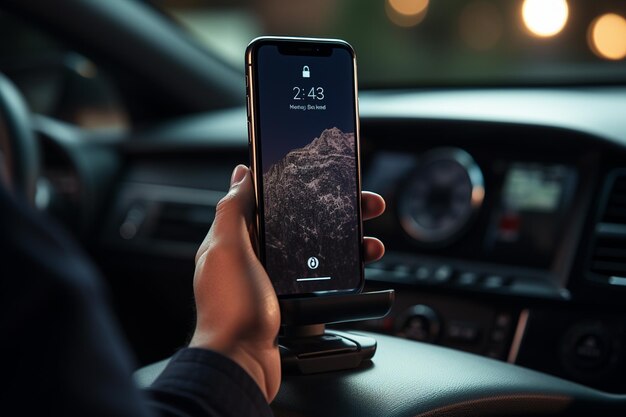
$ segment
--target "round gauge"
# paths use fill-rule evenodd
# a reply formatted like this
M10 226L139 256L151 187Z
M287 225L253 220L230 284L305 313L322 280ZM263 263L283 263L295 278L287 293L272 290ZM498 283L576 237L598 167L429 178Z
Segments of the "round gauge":
M457 148L439 148L426 153L419 161L416 169L412 171L399 198L399 214L402 227L411 237L423 244L440 245L450 243L460 235L482 203L484 196L484 184L482 172L471 156L466 152Z

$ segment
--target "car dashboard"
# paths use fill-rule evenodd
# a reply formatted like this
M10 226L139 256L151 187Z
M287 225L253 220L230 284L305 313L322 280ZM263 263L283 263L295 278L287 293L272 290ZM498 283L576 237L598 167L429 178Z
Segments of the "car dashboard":
M362 111L370 118L364 124L364 188L383 194L388 204L386 213L366 227L369 234L379 236L386 244L387 256L368 268L368 278L377 288L398 287L398 300L389 318L366 324L366 328L463 350L541 370L613 392L623 392L623 307L625 275L623 226L626 220L623 122L618 112L621 91L614 89L565 89L539 90L520 89L507 91L497 90L412 93L397 93L381 100L368 100Z
M624 350L626 279L626 160L626 89L619 87L568 88L367 91L360 94L363 188L382 194L388 203L384 216L365 224L365 234L379 237L387 245L385 258L366 267L366 289L396 289L396 302L390 314L383 319L349 324L349 328L378 332L450 347L535 369L614 393L626 393ZM193 323L191 283L195 250L209 228L218 200L225 194L233 165L248 162L245 108L233 108L179 119L125 133L90 137L42 117L36 127L46 146L65 149L68 158L56 157L51 172L59 172L60 161L70 161L64 172L74 172L72 205L91 209L82 211L81 226L74 226L108 279L121 322L142 364L170 355L192 329L180 327L180 322Z

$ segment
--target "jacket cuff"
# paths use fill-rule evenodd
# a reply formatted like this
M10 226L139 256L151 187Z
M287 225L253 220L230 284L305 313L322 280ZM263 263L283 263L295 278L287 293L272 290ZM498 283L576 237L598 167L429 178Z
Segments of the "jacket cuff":
M186 348L177 352L161 374L148 390L154 393L161 392L165 394L174 395L178 394L187 398L192 397L196 402L218 411L220 415L229 416L245 416L249 415L272 416L273 414L264 396L256 383L243 368L227 357L213 351L197 348Z

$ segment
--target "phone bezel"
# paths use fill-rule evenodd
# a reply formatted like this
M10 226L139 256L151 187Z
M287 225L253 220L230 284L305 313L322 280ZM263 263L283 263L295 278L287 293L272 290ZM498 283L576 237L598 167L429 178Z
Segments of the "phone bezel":
M258 106L256 102L258 81L256 68L257 54L260 48L266 45L274 45L279 47L283 53L307 56L325 56L335 48L340 48L348 51L352 58L353 81L352 85L354 108L356 166L357 202L357 219L358 237L360 241L359 250L360 261L359 274L359 282L355 288L303 293L281 294L278 298L295 298L340 295L361 292L364 286L364 260L361 179L360 125L359 118L357 72L355 51L347 42L337 39L307 38L291 37L268 37L255 38L247 47L245 55L247 110L248 110L248 130L250 154L250 163L254 185L255 199L255 219L256 247L257 255L265 267L266 262L265 253L263 210L263 194L262 173L256 168L260 166L261 145L258 133Z

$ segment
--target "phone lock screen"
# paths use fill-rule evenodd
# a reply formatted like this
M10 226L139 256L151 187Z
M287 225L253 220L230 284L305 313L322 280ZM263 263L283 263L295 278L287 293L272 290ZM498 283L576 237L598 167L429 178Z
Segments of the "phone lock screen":
M278 295L322 293L333 291L355 291L361 288L363 275L358 133L355 99L354 56L350 47L342 43L303 43L304 48L296 48L300 43L262 42L252 55L252 70L255 74L253 95L255 175L258 197L260 255Z

